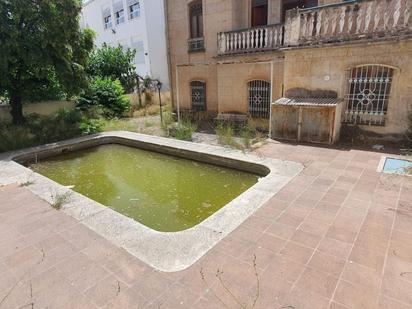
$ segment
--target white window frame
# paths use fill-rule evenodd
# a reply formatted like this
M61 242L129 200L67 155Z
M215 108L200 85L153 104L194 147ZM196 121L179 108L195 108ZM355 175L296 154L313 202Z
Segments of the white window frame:
M121 24L125 22L125 18L124 9L122 9L116 12L115 13L116 25L117 25ZM119 14L122 13L122 15Z
M133 61L133 63L137 65L143 64L147 63L146 62L145 45L143 39L137 38L132 38L131 43L131 49L135 49L136 51L135 57ZM141 54L139 54L139 49L138 51L137 47L140 47L140 50Z
M112 28L112 16L110 15L106 15L108 16L104 16L103 20L104 24L104 29L108 29Z
M140 17L140 10L141 10L140 6L140 2L138 1L136 1L136 2L129 6L129 18L132 19ZM136 10L132 9L135 7L136 7Z

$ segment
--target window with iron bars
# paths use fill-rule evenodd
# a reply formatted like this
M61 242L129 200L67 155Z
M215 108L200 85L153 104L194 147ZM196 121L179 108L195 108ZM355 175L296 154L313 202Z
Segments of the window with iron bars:
M193 81L190 83L191 91L191 100L192 110L198 111L202 111L206 110L206 83L201 81Z
M252 117L259 118L269 118L270 108L270 83L262 80L253 80L248 83L248 109L249 113Z
M373 125L385 125L386 116L388 108L389 101L394 69L390 67L381 65L365 65L352 68L348 71L347 82L346 109L343 115L343 123Z

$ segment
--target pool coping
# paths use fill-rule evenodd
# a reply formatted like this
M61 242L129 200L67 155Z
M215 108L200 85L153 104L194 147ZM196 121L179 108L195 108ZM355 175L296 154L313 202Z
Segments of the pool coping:
M36 195L52 204L54 195L70 192L70 197L62 208L63 212L73 217L89 228L154 268L166 272L181 271L191 266L227 235L238 227L258 209L263 205L291 180L303 170L303 165L295 162L278 160L217 146L207 145L124 131L117 131L92 135L32 148L0 154L0 185L31 182L27 188ZM109 143L116 143L183 157L190 159L219 165L264 175L257 183L196 226L179 232L162 232L156 231L60 184L25 167L13 160L25 160L31 156L44 157L61 153L66 149L75 150Z
M388 171L384 171L384 167L387 159L397 159L401 160L408 161L412 162L412 160L402 156L384 155L386 156L382 156L380 160L376 171L380 173L382 173L396 175L411 177L412 177L412 175L408 174L393 172Z

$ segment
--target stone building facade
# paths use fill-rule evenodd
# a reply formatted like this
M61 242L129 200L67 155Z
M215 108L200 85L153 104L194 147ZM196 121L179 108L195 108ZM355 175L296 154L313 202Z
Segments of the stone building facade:
M412 16L412 0L390 0L350 1L338 3L319 0L299 1L277 0L167 0L167 24L173 104L176 111L203 111L212 116L220 114L242 114L265 119L272 132L273 128L280 125L272 120L273 103L283 97L292 95L308 99L301 101L315 108L331 100L324 100L323 96L330 97L335 105L339 105L335 112L339 122L334 124L332 142L337 140L341 123L384 135L396 135L400 137L406 130L408 113L412 112Z

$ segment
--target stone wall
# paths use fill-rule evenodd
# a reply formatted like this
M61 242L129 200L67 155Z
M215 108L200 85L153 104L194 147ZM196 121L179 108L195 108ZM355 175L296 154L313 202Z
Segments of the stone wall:
M354 66L368 64L378 64L391 66L395 68L387 115L387 121L385 126L360 126L362 129L380 134L401 134L407 129L407 114L412 111L412 88L411 84L412 76L412 41L399 42L334 46L330 47L299 49L285 51L284 78L284 86L285 90L296 87L315 89L333 90L338 93L338 97L344 98L346 91L346 71Z

